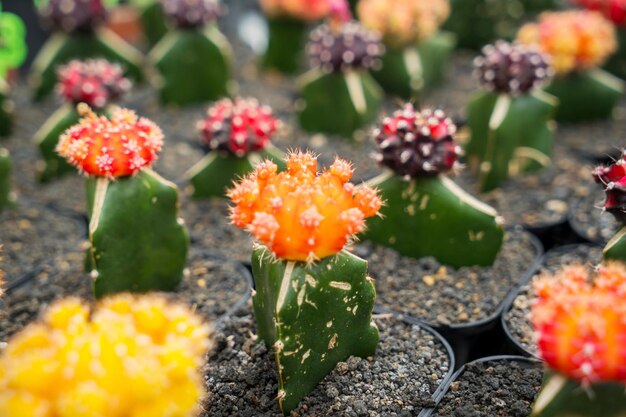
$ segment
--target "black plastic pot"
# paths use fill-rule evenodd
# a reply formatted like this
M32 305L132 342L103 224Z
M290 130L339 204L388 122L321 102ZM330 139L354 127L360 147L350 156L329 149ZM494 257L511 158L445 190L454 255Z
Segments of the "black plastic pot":
M580 210L583 205L591 204L587 198L581 198L574 201L571 205L568 215L568 221L572 229L578 236L581 242L603 245L607 243L608 239L599 233L594 236L590 235L587 227L584 226L587 224L581 222L576 215ZM613 217L608 213L603 211L599 208L597 208L597 216L606 216ZM616 227L615 233L620 229L615 221ZM602 227L602 224L597 224L598 227Z
M541 364L541 361L520 356L508 355L498 355L478 359L470 363L472 364L496 361L501 361L516 362L528 367L537 366ZM417 417L431 417L436 410L436 408L443 399L453 382L457 381L465 371L468 363L457 370L454 374L444 386L438 397L435 400L435 407L423 410Z
M555 247L581 242L579 237L576 232L572 229L568 220L568 216L564 214L563 218L556 222L533 225L524 225L525 228L539 239L542 244L545 251L547 251Z
M513 308L513 304L515 300L519 295L523 288L530 283L536 274L527 276L525 281L521 282L519 286L515 290L510 293L505 302L505 305L501 317L501 325L509 347L517 354L524 355L523 356L538 359L537 355L527 349L516 340L506 320L506 314ZM551 250L542 256L539 268L537 268L536 273L539 273L543 264L548 256L554 256L555 254L571 252L574 248L582 246L585 247L596 247L599 245L595 245L586 243L580 243L578 244L574 244L562 246Z

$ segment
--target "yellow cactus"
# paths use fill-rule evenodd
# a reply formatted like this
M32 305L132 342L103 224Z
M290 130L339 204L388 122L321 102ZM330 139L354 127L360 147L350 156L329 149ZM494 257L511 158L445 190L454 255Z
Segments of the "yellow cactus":
M358 4L358 16L364 26L381 34L386 44L393 47L404 47L416 44L429 38L436 32L441 24L448 18L450 11L449 0L361 0Z
M93 311L76 297L53 303L39 322L29 325L12 339L0 357L0 416L11 417L189 417L197 415L203 394L203 377L199 371L204 355L210 344L210 328L184 306L170 303L159 295L134 296L123 294L105 300Z

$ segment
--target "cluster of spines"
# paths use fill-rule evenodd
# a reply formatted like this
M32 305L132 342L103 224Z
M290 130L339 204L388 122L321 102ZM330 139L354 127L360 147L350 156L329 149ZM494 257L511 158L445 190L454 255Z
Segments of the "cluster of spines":
M306 48L311 67L318 68L327 73L343 71L354 69L371 69L380 65L380 58L384 51L384 47L381 42L380 36L375 32L365 28L360 24L354 21L342 23L337 29L333 24L322 24L312 31Z
M565 267L554 276L544 275L534 283L537 299L532 310L532 321L538 336L538 344L541 355L550 368L585 385L600 381L617 381L626 382L626 309L622 301L626 295L626 269L622 263L610 263L599 268L593 279L586 267L576 265Z
M198 28L202 27L208 23L217 19L223 11L218 0L162 0L163 8L166 16L173 26L183 29Z
M75 32L90 32L106 20L107 12L102 0L49 0L45 6L41 9L40 13L45 23L54 29L68 33Z
M378 151L374 156L379 163L389 168L398 175L410 179L433 176L450 171L459 165L458 159L461 154L461 149L455 142L456 125L445 114L442 110L436 110L426 109L419 111L415 109L412 104L406 104L403 108L395 112L393 116L384 119L381 127L375 130L375 139L378 146Z
M331 0L260 0L261 7L266 14L273 18L289 18L304 21L317 21L323 19L330 13L331 7Z
M609 166L601 166L596 168L593 172L593 176L596 182L602 185L605 191L606 197L604 205L604 209L613 215L619 221L626 224L626 151L623 151L622 157Z
M448 0L430 0L426 1L406 0L361 0L358 4L358 15L363 25L382 34L385 44L395 47L404 47L417 44L430 38L446 20L450 12L450 5Z
M241 158L251 152L259 152L266 148L271 142L272 135L280 128L280 121L273 116L272 109L268 106L260 104L255 98L237 98L233 99L222 99L208 109L206 117L197 124L204 140L205 145L211 150L226 152Z
M600 12L618 26L626 26L626 1L622 0L574 0L574 3L586 9Z
M122 177L132 175L144 168L150 166L157 158L163 142L163 135L161 129L153 122L144 118L138 118L135 113L127 109L120 108L115 110L110 117L102 116L98 117L87 105L81 104L78 111L83 117L79 123L66 131L60 138L57 148L58 154L66 159L71 164L76 166L80 171L93 176L111 178Z
M200 370L204 355L210 346L211 328L185 306L171 303L161 296L155 295L140 296L119 295L107 299L93 310L75 297L59 301L49 307L40 321L31 324L14 336L0 356L0 415L52 417L65 416L103 416L112 417L143 416L165 417L170 416L195 417L199 410L198 402L204 396L203 379Z
M535 45L550 57L551 65L557 74L565 74L575 70L585 70L601 66L616 49L617 45L615 30L613 24L597 12L582 10L570 10L572 11L545 12L540 15L537 23L529 23L522 26L517 35L517 41L523 44Z
M353 172L351 164L338 158L325 172L317 173L317 158L310 153L295 152L289 155L286 161L287 170L279 173L275 164L269 160L259 164L253 172L241 180L228 193L235 206L231 210L231 219L236 226L247 229L278 258L296 261L312 261L336 254L358 233L364 230L366 218L377 215L383 203L375 190L364 185L359 187L350 182Z
M92 59L84 61L74 60L58 69L57 74L58 81L57 88L58 94L67 101L74 104L85 103L93 108L102 109L111 103L116 101L131 88L131 82L126 78L120 65L111 63L103 59Z
M534 46L519 45L500 40L493 44L485 46L482 50L482 54L474 59L475 74L481 84L490 90L499 93L509 94L513 96L526 93L543 84L554 74L550 66L548 57Z

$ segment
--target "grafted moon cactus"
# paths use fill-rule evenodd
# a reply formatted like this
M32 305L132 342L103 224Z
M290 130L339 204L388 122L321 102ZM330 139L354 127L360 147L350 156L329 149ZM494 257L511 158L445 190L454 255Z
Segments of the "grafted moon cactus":
M312 69L299 79L301 98L301 109L299 109L299 121L302 128L308 131L331 133L351 138L356 130L363 128L374 120L382 100L382 92L380 87L367 71L380 64L380 55L385 51L378 34L363 27L355 21L346 21L346 16L351 15L345 4L345 9L338 9L329 22L321 25L311 32L307 50Z
M616 262L603 265L592 277L586 267L574 265L565 267L554 276L542 276L535 284L537 299L532 311L532 321L537 334L540 353L548 369L545 375L542 389L534 405L531 417L561 417L578 416L617 417L626 415L626 347L623 342L626 337L626 312L623 301L626 291L626 270L623 263Z
M445 21L450 13L449 0L363 0L358 3L358 16L363 25L382 34L386 52L381 56L381 67L372 71L374 78L387 92L405 99L418 98L423 89L434 86L442 81L448 61L455 45L455 38L452 34L438 31L439 26Z
M201 372L204 356L211 345L211 328L185 306L167 302L164 297L156 295L133 296L126 294L108 298L93 309L75 297L58 301L49 307L38 321L29 325L11 339L9 345L0 353L0 415L52 417L71 416L109 416L196 417L201 409L199 402L204 396L204 380Z
M81 61L74 60L58 69L57 74L58 79L57 92L66 103L54 113L38 131L35 135L35 139L43 159L38 174L41 181L46 182L71 172L75 172L75 168L55 152L61 134L80 120L80 116L76 109L77 104L84 103L88 105L98 113L103 114L110 110L110 105L118 100L131 86L131 82L124 77L122 67L102 59Z
M622 226L618 233L608 242L604 249L603 254L604 258L618 260L626 262L626 160L624 159L625 153L623 152L621 158L609 166L601 166L595 169L593 173L594 180L604 188L606 195L604 206L604 210L613 215Z
M367 263L344 249L346 244L365 227L365 219L377 215L382 203L376 192L368 187L357 188L351 183L352 169L348 162L338 159L328 169L318 174L316 158L311 153L291 153L286 160L287 169L279 174L277 165L270 161L258 165L253 172L239 181L229 194L234 204L231 217L234 224L251 232L261 244L253 252L252 265L255 282L253 301L259 337L275 352L279 378L279 390L277 396L281 410L286 416L340 362L352 355L363 357L374 355L379 336L371 317L375 299L374 283L367 275Z
M4 148L0 148L0 211L1 211L14 205L14 196L11 190L11 180L12 164L9 152Z
M150 168L162 146L163 135L159 127L149 120L137 117L131 110L117 109L112 112L111 117L97 116L86 104L81 104L79 110L83 119L62 136L57 147L58 154L89 176L87 187L89 224L90 258L93 269L95 296L100 297L108 294L127 291L140 292L155 290L169 291L175 288L181 280L186 259L189 240L187 232L178 216L178 190L174 184L162 178Z
M599 68L617 48L615 30L612 24L597 12L578 10L577 11L545 12L539 16L538 22L525 24L516 35L519 43L535 45L550 57L556 76L545 90L559 99L559 107L555 117L560 121L577 122L610 117L614 107L624 91L624 82Z
M234 100L224 98L208 109L206 118L198 123L198 128L201 133L204 146L208 151L207 155L187 172L187 176L194 190L193 196L200 198L217 196L221 197L225 195L226 188L230 186L235 179L243 176L252 170L254 166L264 159L270 159L284 168L282 153L271 144L271 138L280 126L280 121L275 118L270 107L260 104L256 99L248 98L238 98Z
M14 115L14 106L9 97L10 93L10 89L6 79L8 71L19 68L25 59L27 54L27 48L25 39L26 33L26 28L24 23L19 16L11 13L3 12L0 6L0 138L7 136L12 132Z
M503 238L503 228L495 210L468 194L447 177L446 173L457 168L460 149L453 138L457 128L442 110L415 110L411 104L406 104L403 109L396 111L392 117L384 119L381 127L376 130L375 137L379 150L375 158L388 171L365 183L378 189L388 205L381 210L382 217L371 220L364 236L371 241L393 248L403 255L418 258L432 255L441 262L454 267L474 265L491 265L499 252Z
M554 116L559 100L539 89L554 72L549 66L548 57L535 48L501 41L483 48L482 54L474 60L475 74L485 90L476 93L472 96L468 105L467 120L471 136L465 149L470 167L480 180L481 191L488 191L497 187L511 175L535 171L549 165L553 147L555 126Z
M30 81L34 90L34 99L39 100L45 98L53 91L57 80L57 70L60 65L66 64L73 59L104 58L111 62L120 64L128 77L136 81L143 79L141 54L108 29L101 27L106 17L106 9L101 0L51 0L39 10L43 19L52 29L54 33L39 53L31 70Z
M296 73L301 67L302 54L306 41L307 27L310 23L320 21L329 15L333 0L260 0L260 5L268 20L269 35L267 48L261 60L262 67L268 70L272 70L287 74Z
M163 0L163 9L166 17L173 29L163 37L150 53L149 58L158 71L153 82L158 89L161 102L181 106L213 100L230 95L232 84L231 78L232 52L228 41L218 29L216 21L222 10L218 0Z

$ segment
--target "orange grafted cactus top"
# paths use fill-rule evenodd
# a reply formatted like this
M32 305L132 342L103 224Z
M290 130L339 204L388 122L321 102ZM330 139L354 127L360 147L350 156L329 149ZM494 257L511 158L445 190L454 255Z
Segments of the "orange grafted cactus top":
M155 161L163 143L163 135L161 129L153 122L144 118L138 118L136 114L130 110L121 108L114 111L110 118L104 116L98 117L87 105L81 104L77 107L83 117L79 123L69 129L61 136L56 149L59 155L67 159L70 163L89 175L112 178L133 175L143 168L149 166Z
M260 0L261 7L268 16L273 17L286 17L304 21L313 21L320 20L328 16L331 10L331 6L332 0Z
M626 269L622 263L611 263L601 267L594 277L590 277L588 269L582 266L568 266L553 276L544 275L534 283L537 299L532 311L532 321L538 336L538 342L541 355L551 369L587 384L599 381L619 381L626 382L626 307L623 301L626 295Z
M615 29L612 23L597 12L581 10L576 11L546 12L541 14L537 23L530 23L522 26L517 35L517 40L523 44L534 44L550 56L552 65L557 74L565 74L575 70L584 70L601 66L611 54L615 52L617 48Z
M231 218L236 226L247 229L279 258L296 261L311 261L333 255L341 251L353 236L365 228L365 219L377 214L383 204L376 191L366 186L357 187L349 182L353 173L350 163L338 158L328 169L318 174L316 157L310 153L295 152L289 155L286 162L287 170L278 174L276 164L268 161L259 164L254 171L234 186L229 195L235 205L232 209Z

